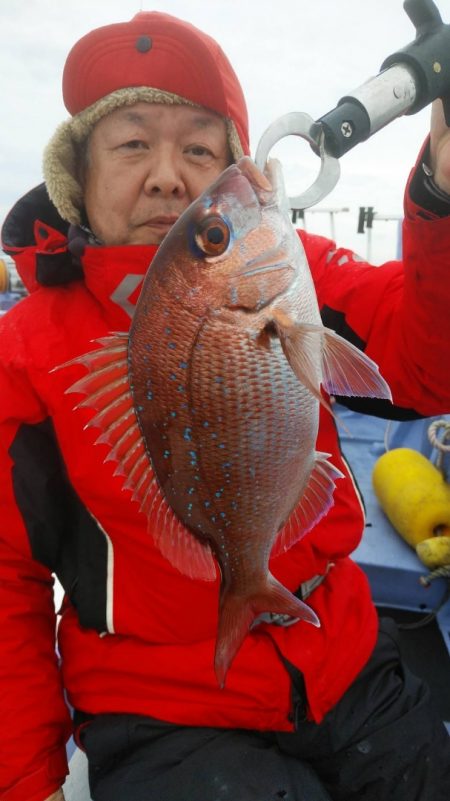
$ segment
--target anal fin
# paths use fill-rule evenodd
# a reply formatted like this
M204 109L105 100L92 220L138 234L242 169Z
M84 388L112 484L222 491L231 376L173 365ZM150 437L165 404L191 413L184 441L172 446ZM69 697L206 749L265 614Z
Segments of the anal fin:
M308 482L299 502L292 512L284 526L278 533L271 552L271 556L277 556L285 552L304 536L326 515L333 504L333 494L335 487L335 480L344 477L342 473L328 461L329 454L316 452L313 468L310 474Z

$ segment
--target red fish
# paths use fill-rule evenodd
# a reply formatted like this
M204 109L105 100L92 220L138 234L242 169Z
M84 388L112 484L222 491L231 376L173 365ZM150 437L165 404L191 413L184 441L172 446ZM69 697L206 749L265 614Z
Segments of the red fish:
M215 665L218 682L223 686L228 668L253 622L263 612L279 613L320 625L315 612L270 575L269 557L282 553L306 534L331 507L335 480L341 475L324 454L315 450L322 385L329 393L390 397L389 390L373 362L353 346L323 326L305 253L288 217L280 169L271 161L264 176L247 157L225 170L215 183L179 218L163 242L145 278L129 335L115 335L101 341L102 348L78 359L91 371L70 390L89 394L82 404L99 410L90 424L104 429L100 440L112 444L110 458L116 459L144 513L156 545L177 569L195 579L214 580L220 565L221 583Z

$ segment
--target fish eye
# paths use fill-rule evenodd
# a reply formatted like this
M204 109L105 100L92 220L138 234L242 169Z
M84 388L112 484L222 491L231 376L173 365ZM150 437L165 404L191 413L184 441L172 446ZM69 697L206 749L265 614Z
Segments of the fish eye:
M223 254L228 247L230 240L230 230L227 224L223 218L219 216L209 216L200 222L197 227L195 233L195 242L199 249L207 256L215 256Z

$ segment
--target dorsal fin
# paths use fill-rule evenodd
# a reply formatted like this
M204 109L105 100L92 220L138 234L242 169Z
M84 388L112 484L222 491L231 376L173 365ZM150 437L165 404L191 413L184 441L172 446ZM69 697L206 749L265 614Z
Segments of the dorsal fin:
M187 576L208 581L214 581L217 577L216 565L209 543L202 543L195 537L189 531L176 516L160 492L159 492L154 494L153 499L150 504L149 515L149 528L157 546L161 552L175 568Z
M84 354L61 366L81 364L88 369L88 374L67 389L66 393L82 393L87 396L74 408L86 407L95 409L96 413L85 428L100 428L101 432L95 444L109 444L110 450L105 460L118 462L114 475L124 475L123 489L132 490L132 499L138 502L141 510L148 518L148 530L160 552L181 572L191 578L214 581L217 575L216 564L209 545L201 542L179 520L161 493L138 423L128 379L128 334L120 333L96 340L103 348Z

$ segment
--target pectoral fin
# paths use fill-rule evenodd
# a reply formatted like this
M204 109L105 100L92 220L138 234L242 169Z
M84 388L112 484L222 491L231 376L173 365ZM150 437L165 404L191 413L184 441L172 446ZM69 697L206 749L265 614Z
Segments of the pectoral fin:
M323 328L324 345L322 353L323 385L329 394L350 396L374 397L393 400L389 386L380 374L376 363L363 352L330 329Z
M329 408L321 393L321 386L330 394L349 396L377 397L391 400L392 396L387 384L380 374L377 365L360 350L332 330L319 325L296 322L279 309L274 312L274 322L286 357L298 379L322 404Z

